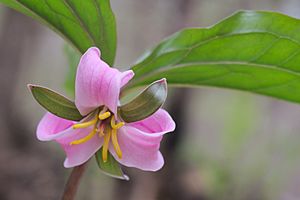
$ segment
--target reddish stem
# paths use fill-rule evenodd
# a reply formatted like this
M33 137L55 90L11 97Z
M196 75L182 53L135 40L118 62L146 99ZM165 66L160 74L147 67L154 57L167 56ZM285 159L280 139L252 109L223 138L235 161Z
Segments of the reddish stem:
M76 193L78 189L78 187L80 183L81 178L86 168L87 164L87 162L83 164L78 166L74 167L70 175L66 184L64 192L62 198L62 200L74 200L75 198Z

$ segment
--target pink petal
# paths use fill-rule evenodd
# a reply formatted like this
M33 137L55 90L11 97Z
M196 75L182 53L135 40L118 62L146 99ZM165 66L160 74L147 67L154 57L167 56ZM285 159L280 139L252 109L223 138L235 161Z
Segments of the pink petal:
M163 158L159 150L160 144L163 134L173 131L175 128L175 123L168 113L165 110L161 109L154 114L146 119L135 123L127 124L119 130L118 135L118 139L120 147L122 151L123 155L122 159L119 159L116 154L112 145L110 147L110 151L117 160L122 164L129 167L135 167L143 170L150 171L157 171L163 166L164 162Z
M58 117L48 112L43 116L43 117L39 123L37 129L37 138L42 141L49 141L57 138L61 136L75 123L72 121L61 118Z
M84 137L88 134L90 133L91 129L88 130L90 131L83 132L83 131L75 133L76 135L77 133L77 137L72 137L60 139L57 140L58 143L60 143L65 152L67 156L67 157L64 162L64 167L69 168L80 165L84 163L90 159L101 147L103 143L103 139L98 137L96 134L92 139L91 139L87 141L84 143L76 145L70 145L70 142L74 141L75 139L79 139Z
M159 109L159 110L149 117L143 120L127 124L141 130L146 133L148 133L149 136L161 136L166 133L174 131L176 126L174 121L167 111L163 109Z
M65 152L67 157L63 165L67 168L77 166L84 163L92 157L101 147L103 142L102 139L97 136L95 136L90 140L84 143L76 145L70 145L70 142L77 140L86 136L92 131L92 127L81 129L77 129L75 130L71 127L75 122L63 119L56 116L50 113L46 113L40 122L37 129L37 135L38 139L44 141L55 140L61 145Z
M134 72L132 70L128 70L124 72L123 71L121 78L121 87L125 86L134 76Z
M96 108L103 105L107 106L112 112L116 113L117 109L117 105L119 101L120 88L126 84L133 76L134 74L131 70L123 72L123 73L114 68L110 68L105 62L101 60L100 55L99 49L95 47L90 47L87 51L81 58L80 62L78 66L76 78L75 93L75 103L81 114L84 115L88 114Z

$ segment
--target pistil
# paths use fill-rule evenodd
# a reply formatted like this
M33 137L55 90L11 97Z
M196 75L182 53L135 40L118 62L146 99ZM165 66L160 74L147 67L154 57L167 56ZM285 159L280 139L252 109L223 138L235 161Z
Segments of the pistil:
M99 128L98 130L97 128L97 130L99 137L105 136L104 135L105 124L103 123L102 123Z
M103 137L104 140L103 145L102 154L102 158L104 162L107 162L109 145L111 139L115 152L120 159L122 158L122 152L118 142L118 136L117 138L118 131L121 127L125 125L125 123L123 122L116 123L116 120L114 115L109 111L108 112L106 106L99 114L99 112L95 114L95 118L90 121L77 124L73 125L73 129L87 128L88 127L93 125L94 126L91 132L86 136L85 137L71 142L70 145L76 145L84 143L88 141L94 137L98 132L98 137Z

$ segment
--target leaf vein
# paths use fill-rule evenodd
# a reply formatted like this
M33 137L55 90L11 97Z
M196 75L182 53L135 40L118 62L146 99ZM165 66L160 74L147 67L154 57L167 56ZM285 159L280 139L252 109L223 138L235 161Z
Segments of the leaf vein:
M83 21L80 16L76 11L72 5L72 4L69 3L68 0L63 0L64 3L70 10L76 18L78 21L78 22L86 33L87 35L90 39L94 45L96 44L95 39L94 39L92 34L91 33L88 28Z

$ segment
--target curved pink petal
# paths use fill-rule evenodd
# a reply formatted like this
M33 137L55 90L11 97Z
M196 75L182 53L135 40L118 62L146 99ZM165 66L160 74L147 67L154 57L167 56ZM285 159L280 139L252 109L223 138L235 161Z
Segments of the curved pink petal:
M153 136L153 137L157 136L161 136L166 133L174 131L176 126L174 121L167 111L163 109L159 109L159 110L149 117L143 120L127 124L127 125L132 126L143 131L146 135L146 132L149 136Z
M132 70L128 70L124 72L123 71L121 78L121 88L127 84L134 76L134 72Z
M64 133L70 129L70 127L75 123L72 121L61 118L58 117L48 112L43 116L37 127L37 138L42 141L49 141L61 136L65 134Z
M71 127L75 122L68 120L63 119L56 116L50 113L46 113L40 122L37 129L37 135L38 139L44 141L55 140L61 145L65 152L67 157L63 165L67 168L76 166L84 163L92 157L102 146L103 140L97 136L95 136L90 140L84 143L76 145L69 145L72 141L80 139L88 135L92 131L92 127L81 129L77 129L75 130Z
M173 131L175 128L175 123L168 113L165 110L161 109L155 113L151 116L141 121L133 123L127 124L119 130L118 135L118 139L120 147L122 151L123 155L122 159L119 159L116 154L112 145L110 147L110 151L117 160L122 164L129 167L135 167L143 170L150 171L157 171L163 166L164 162L163 158L159 150L160 144L163 134Z
M84 143L76 145L70 145L70 142L74 141L75 137L65 138L56 140L59 144L60 143L65 152L67 156L67 157L64 162L64 167L68 168L80 165L84 163L90 159L101 147L103 143L103 139L98 137L96 134L92 139L89 140ZM91 130L90 128L89 132L80 132L74 133L78 135L75 139L79 139L85 137Z
M110 110L116 114L117 109L117 105L119 101L120 88L125 84L132 78L134 74L131 70L123 72L123 73L114 68L110 68L105 62L101 60L100 55L99 49L95 47L90 47L86 52L81 58L77 71L75 89L75 103L81 114L84 115L88 114L96 108L103 105L107 106Z

